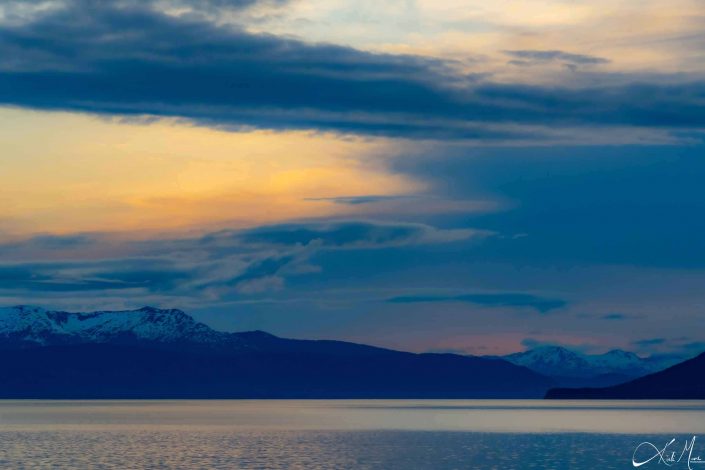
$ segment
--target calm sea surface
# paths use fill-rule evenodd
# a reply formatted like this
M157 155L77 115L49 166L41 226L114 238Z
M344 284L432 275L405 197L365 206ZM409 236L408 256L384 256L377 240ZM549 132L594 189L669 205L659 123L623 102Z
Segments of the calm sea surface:
M678 458L686 441L697 436L691 456L691 468L705 468L696 461L700 454L705 461L705 402L680 402L500 401L483 400L241 401L0 401L0 468L5 469L255 469L347 469L629 469L638 444L648 441L660 450L674 438L678 439L662 453L666 461L672 450ZM660 462L658 457L640 468L688 468L687 455L679 462ZM657 452L645 443L636 453L636 461L644 461Z

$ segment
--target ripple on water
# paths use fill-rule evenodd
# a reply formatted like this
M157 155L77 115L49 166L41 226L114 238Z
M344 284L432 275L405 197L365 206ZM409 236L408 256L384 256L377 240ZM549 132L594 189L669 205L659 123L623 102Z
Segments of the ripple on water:
M246 468L267 469L335 469L348 468L371 469L450 469L467 468L490 469L629 469L632 450L645 437L631 435L474 433L433 431L236 431L216 430L123 430L117 431L0 431L0 468L33 469L224 469Z

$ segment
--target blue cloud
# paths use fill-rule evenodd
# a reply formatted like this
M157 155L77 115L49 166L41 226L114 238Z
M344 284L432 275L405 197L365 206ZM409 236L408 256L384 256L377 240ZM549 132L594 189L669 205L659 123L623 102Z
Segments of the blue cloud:
M400 195L365 195L361 196L335 197L305 198L309 201L326 201L340 204L353 205L369 204L389 201L409 199L414 196Z
M80 256L87 244L92 244L108 253L113 250L130 254L121 260L112 258L70 261L47 262L17 261L13 263L0 263L0 291L6 294L22 292L40 293L138 290L146 294L201 296L205 291L222 290L225 296L244 284L281 285L287 277L319 270L309 262L322 250L363 249L393 249L408 246L444 244L474 237L477 233L467 230L443 230L421 224L347 221L349 222L276 225L237 231L222 231L191 239L159 239L119 243L106 235L78 235L74 237L43 236L0 246L0 251L25 254L30 260L48 248L59 247L67 251L68 255Z
M609 313L611 314L606 314L600 317L601 319L606 320L623 320L628 318L628 316L624 314L618 313Z
M52 5L46 5L45 0L16 0L7 4L5 13L12 19L14 10L32 4L38 6L42 4L50 9L64 8L81 9L98 9L108 7L123 9L133 9L138 8L159 11L165 9L177 10L200 14L213 13L222 13L228 11L234 11L246 9L255 5L275 7L286 4L290 0L110 0L110 3L93 0L55 0ZM28 15L25 8L24 16Z
M393 297L386 301L393 303L416 303L439 302L465 302L490 307L528 307L542 313L561 308L568 304L564 300L545 298L527 294L519 293L499 293L497 294L482 294L444 295L414 295Z
M605 64L611 62L604 58L589 55L570 53L559 50L509 50L504 53L516 59L510 61L511 64L520 66L533 65L550 62L560 62L566 65L572 66Z
M0 244L0 253L7 252L13 252L21 249L28 250L57 250L88 246L96 242L95 237L81 234L67 235L56 235L46 234L44 235L38 235L26 240L19 242Z
M129 259L115 260L111 259L91 261L0 264L0 290L6 293L17 292L33 292L42 293L60 292L121 291L129 289L141 289L146 291L159 292L171 291L185 281L192 278L193 273L180 269L172 261L146 258L147 259Z
M325 246L340 246L363 243L383 244L404 241L417 234L418 229L413 226L399 226L391 225L387 227L374 224L358 223L350 223L341 225L336 225L330 228L322 227L295 225L285 225L262 228L246 232L242 238L249 243L264 243L284 245L307 245L315 241Z
M279 245L308 245L312 243L316 243L324 247L380 247L424 243L433 243L466 239L471 238L474 234L466 230L439 230L424 224L396 223L387 224L376 222L347 222L308 224L288 224L262 227L234 234L245 243L261 243Z
M649 339L636 340L631 343L639 347L646 347L662 345L666 343L667 342L666 338L647 338Z
M588 88L536 86L479 82L456 74L450 62L428 58L364 52L347 47L322 44L313 45L296 40L220 27L191 15L171 17L133 2L89 2L89 7L80 3L47 13L27 23L0 26L0 53L14 61L0 68L0 104L55 110L66 110L132 116L175 116L222 128L316 129L367 134L442 139L544 139L551 127L638 126L697 131L705 125L704 82L669 84L645 83L636 76L631 84ZM579 63L595 62L597 58L549 50L550 55ZM527 130L503 124L543 125L544 130ZM547 52L513 51L535 59Z

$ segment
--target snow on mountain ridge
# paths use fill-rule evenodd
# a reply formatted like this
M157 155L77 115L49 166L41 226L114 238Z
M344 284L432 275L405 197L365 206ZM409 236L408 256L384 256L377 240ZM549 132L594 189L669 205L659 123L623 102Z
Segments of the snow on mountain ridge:
M69 341L105 342L121 337L130 336L140 340L166 342L183 340L206 343L221 341L226 333L218 332L195 320L181 310L146 307L136 310L84 312L76 313L47 310L39 307L23 306L16 306L7 308L0 308L0 336L18 341L41 344Z
M572 375L580 371L585 371L589 369L590 365L586 359L580 355L574 352L558 346L541 346L525 352L511 354L503 358L508 361L548 375Z
M559 346L542 346L523 352L511 354L503 357L508 361L550 376L583 377L611 374L640 375L656 371L678 362L679 358L664 359L659 357L642 358L634 353L616 349L597 355L592 355L575 352Z
M646 365L645 359L640 357L634 353L615 349L600 355L587 356L588 360L593 367L607 369L649 369Z

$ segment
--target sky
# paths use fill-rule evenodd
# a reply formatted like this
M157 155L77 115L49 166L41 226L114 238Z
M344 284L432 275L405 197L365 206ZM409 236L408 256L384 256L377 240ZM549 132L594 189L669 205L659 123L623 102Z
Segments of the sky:
M469 354L504 354L550 343L590 353L620 348L640 353L693 355L705 350L705 23L702 0L500 0L488 3L474 0L8 0L0 3L0 305L28 304L73 311L139 308L144 305L182 309L215 328L230 331L261 329L284 337L341 339L412 351L445 351Z

